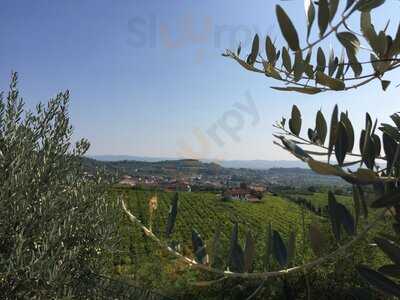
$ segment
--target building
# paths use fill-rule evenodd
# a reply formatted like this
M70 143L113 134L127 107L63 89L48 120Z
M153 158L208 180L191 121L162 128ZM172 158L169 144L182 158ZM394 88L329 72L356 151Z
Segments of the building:
M249 186L249 190L250 189L256 192L260 192L263 193L267 191L267 187L261 184L252 184Z
M253 203L260 202L262 198L262 192L257 192L253 190L249 189L237 188L231 188L233 189L226 190L222 195L222 199L225 200L239 200L251 202Z
M133 187L137 185L137 181L133 178L130 176L126 175L124 176L123 176L119 182L119 184Z

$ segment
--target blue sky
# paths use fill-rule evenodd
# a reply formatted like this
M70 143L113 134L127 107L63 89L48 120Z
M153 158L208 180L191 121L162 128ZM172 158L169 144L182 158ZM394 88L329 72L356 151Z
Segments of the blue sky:
M235 48L241 39L247 46L254 33L269 34L283 46L274 14L274 5L280 2L298 27L305 27L303 1L278 1L254 0L248 3L236 0L224 1L206 0L202 1L164 0L139 1L133 0L102 0L36 1L2 0L0 7L0 32L2 39L0 50L0 89L5 91L11 70L19 71L21 92L29 108L41 101L45 101L61 90L69 89L71 93L71 116L75 131L74 138L87 137L92 145L89 154L116 154L177 157L184 156L217 159L291 159L289 155L272 144L273 122L290 113L292 104L296 103L303 112L304 128L313 127L315 113L320 107L327 116L337 102L343 110L348 110L354 122L362 123L366 110L381 121L387 121L390 114L398 110L399 90L393 87L383 94L378 82L353 92L309 96L273 91L269 87L278 83L263 76L247 72L233 62L220 55L225 48ZM397 24L400 1L388 0L387 6L376 11L374 21L381 27L386 19L392 17L389 29L393 31ZM252 113L238 110L237 102L245 106L253 105ZM234 132L224 131L221 124L237 127Z

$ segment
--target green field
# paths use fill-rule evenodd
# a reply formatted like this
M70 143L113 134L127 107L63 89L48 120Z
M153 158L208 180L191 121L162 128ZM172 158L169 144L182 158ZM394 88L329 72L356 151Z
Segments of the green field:
M260 203L251 203L240 201L233 201L223 202L218 195L211 193L193 193L181 192L179 196L178 214L172 240L181 245L181 252L188 256L192 256L191 243L191 233L192 227L198 231L208 245L218 225L221 229L221 257L228 257L229 239L234 222L239 222L241 244L243 245L246 231L250 230L256 241L256 250L255 271L263 271L263 258L265 251L267 226L271 223L273 229L279 231L286 243L288 235L292 229L296 232L296 249L295 263L300 264L304 261L309 261L316 258L309 246L308 233L308 227L311 222L319 223L327 239L327 246L326 251L332 251L337 247L330 232L330 226L328 220L318 216L290 201L278 196L266 195ZM213 278L210 274L206 274L190 271L180 263L170 257L153 242L146 237L137 225L130 222L125 216L121 214L120 227L120 253L114 257L115 273L154 288L160 289L172 293L178 288L196 281ZM158 208L153 221L153 232L162 239L165 239L165 226L171 199L174 193L135 190L123 188L115 188L112 192L113 198L123 197L132 213L141 219L145 225L149 226L148 200L156 194L158 198ZM344 266L340 272L352 267L355 263L367 260L369 264L383 260L382 255L377 255L376 248L366 249L360 246L347 255L347 259L353 263ZM339 280L345 280L346 276L339 275L336 266L330 264L312 274L321 280L326 280L327 276L339 276ZM323 194L317 193L309 197L319 205L326 205L327 197ZM348 205L352 203L350 197L338 197L338 200ZM278 265L274 262L272 269L279 269ZM303 218L306 231L303 235ZM302 247L304 241L307 247Z

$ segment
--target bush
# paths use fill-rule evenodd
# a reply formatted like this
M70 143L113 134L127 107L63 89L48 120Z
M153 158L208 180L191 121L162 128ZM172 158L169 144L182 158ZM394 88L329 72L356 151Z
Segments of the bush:
M0 295L7 299L24 298L46 299L94 297L98 281L93 275L102 273L108 268L107 259L114 243L115 233L115 205L107 201L105 194L106 185L98 175L90 176L84 173L81 164L81 159L90 144L84 139L71 146L72 129L69 123L68 110L69 92L60 93L46 105L39 104L34 112L27 112L17 90L17 76L13 73L8 95L0 94L0 266Z

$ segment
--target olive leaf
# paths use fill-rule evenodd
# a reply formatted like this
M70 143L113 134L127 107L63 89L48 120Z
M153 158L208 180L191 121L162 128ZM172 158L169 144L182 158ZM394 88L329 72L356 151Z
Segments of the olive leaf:
M287 71L287 72L291 73L292 69L291 62L291 58L288 52L286 47L283 47L282 50L282 61L284 66Z
M396 245L393 241L390 241L386 239L378 237L375 237L374 240L380 249L396 264L400 264L400 247Z
M202 264L206 264L207 262L207 255L205 245L199 233L194 229L192 229L192 246L195 258L198 263Z
M255 62L259 52L259 38L258 34L256 34L253 40L251 53L250 54L247 59L247 64L251 65L252 66Z
M338 79L333 78L320 71L317 71L316 74L316 82L324 86L326 86L334 90L338 91L343 90L345 89L345 85L343 81Z
M357 185L357 192L361 201L361 206L363 210L364 218L367 219L368 217L368 209L367 200L365 199L365 195L363 190L361 186Z
M372 23L371 22L371 17L370 12L362 12L360 18L360 28L363 35L366 40L367 40L371 47L376 53L380 53L380 47L378 39L378 36Z
M244 253L238 241L238 225L239 224L235 223L232 231L231 238L230 247L229 258L229 262L228 264L231 271L236 272L243 272L244 270Z
M300 49L298 35L296 30L292 22L286 13L281 6L277 5L276 6L276 13L278 21L282 34L287 42L291 50L296 51Z
M323 89L312 87L296 87L292 86L284 87L274 87L274 86L270 88L281 91L292 91L306 94L313 95L321 92L322 90Z
M340 203L336 203L336 206L337 212L339 216L340 224L344 226L343 227L348 235L355 235L356 229L354 219L350 212L349 211L344 205Z
M289 127L292 133L297 136L300 134L301 126L302 122L301 115L300 111L296 105L293 105L292 109L291 118L289 121Z
M281 267L283 267L287 266L288 260L288 256L286 247L278 231L273 230L273 251L276 259Z
M384 3L386 1L384 0L361 0L356 4L355 8L363 12L369 11L378 7Z
M336 240L339 241L341 236L340 223L340 214L338 208L338 204L333 193L329 190L328 197L328 213L330 218L331 226L332 231Z
M330 16L329 7L327 0L320 0L318 3L318 23L320 31L320 36L321 38L324 34L328 26Z
M323 250L325 246L326 241L322 233L320 226L316 223L315 222L310 224L309 233L309 235L311 247L315 255L319 256L322 255Z
M293 67L293 71L294 81L296 82L300 80L305 70L305 64L302 57L302 53L301 51L297 51L295 54L295 58Z
M391 264L389 265L385 265L381 266L378 270L379 272L391 277L400 278L400 265L395 264Z
M269 63L270 63L273 65L275 65L277 57L277 54L275 46L269 36L267 36L266 39L266 46L265 46L267 58Z
M317 111L316 120L315 130L317 134L317 139L320 145L324 145L326 139L327 133L327 124L324 116L321 110Z
M323 72L324 72L326 65L326 60L325 55L321 47L319 47L317 51L317 65L316 70Z
M330 0L329 5L329 21L332 21L337 11L339 3L339 0Z
M328 66L328 75L331 76L333 75L335 71L338 66L338 59L339 58L335 57L333 49L331 49L329 57Z
M394 113L396 114L393 114L390 116L393 121L399 130L400 128L400 117L398 113Z
M266 250L264 258L264 269L268 271L270 270L271 263L270 260L272 254L273 248L272 230L272 226L270 222L267 229L266 239L265 242L266 242L266 246L265 248Z
M217 226L213 236L210 248L209 259L210 266L216 266L217 262L218 264L220 246L220 242L221 230L220 226Z
M357 185L353 185L353 199L355 203L355 204L356 217L358 214L358 218L361 212L362 209L364 217L366 220L368 217L368 209L365 197L364 192L361 187L362 186ZM358 204L356 204L357 201Z
M390 136L386 133L384 132L382 136L383 142L383 146L387 164L386 166L389 171L392 167L394 162L397 145L396 141Z
M287 248L287 254L288 258L287 259L289 264L293 263L295 258L296 240L296 235L294 231L292 230L289 235L288 243Z
M392 191L394 192L389 192L375 200L371 205L372 208L377 208L390 207L396 205L400 203L400 191Z
M359 218L361 214L361 201L360 196L358 192L357 186L355 185L352 186L353 194L353 201L355 216L355 225L356 227L359 222Z
M381 150L381 142L379 136L375 134L372 134L371 137L373 144L375 148L375 149L374 153L376 158L380 156Z
M316 138L316 132L310 128L309 128L307 132L309 140L312 142L315 142Z
M176 220L177 213L178 209L178 202L179 196L177 192L176 192L173 197L169 213L167 221L166 232L166 236L169 238L172 233Z
M307 19L307 37L308 39L311 31L311 30L315 17L315 10L312 0L305 0L304 2L306 15Z
M347 151L349 153L351 153L353 149L354 145L354 141L355 139L354 134L354 130L351 122L347 114L343 113L341 113L340 120L345 125L347 137L347 146L348 144Z
M375 164L375 158L377 155L376 151L376 147L374 141L370 135L366 133L366 130L362 130L360 137L360 147L362 155L362 160L368 168L372 170Z
M334 166L330 164L312 159L308 159L308 164L311 169L315 172L322 175L330 175L343 177L347 174L339 167L338 166Z
M332 153L333 149L336 139L336 135L338 120L338 107L339 106L335 105L331 118L330 129L329 143L328 150L328 161L329 161L331 153Z
M336 136L335 149L335 155L339 166L342 166L345 158L348 147L348 140L346 128L343 122L341 121L340 121L337 126Z
M349 53L350 53L354 55L357 53L360 47L360 42L357 37L357 36L350 32L340 32L336 34L336 35L341 44L344 46L348 54Z
M354 177L358 179L359 181L371 184L373 183L380 182L379 179L379 178L375 172L369 169L360 168L355 172L353 173Z
M337 63L337 69L335 77L335 79L343 79L344 75L344 68L345 64L344 63L345 60L344 55L342 50L342 52L339 61Z
M400 297L400 286L393 281L383 275L382 274L375 271L366 266L361 265L356 267L356 268L358 272L364 280L365 280L375 288L385 293L398 297Z
M244 252L244 272L250 273L253 269L253 263L255 255L255 242L253 237L250 231L248 231L246 235L245 245Z
M389 124L382 123L378 130L380 130L392 138L394 141L399 142L400 140L400 134L399 130L395 127Z

